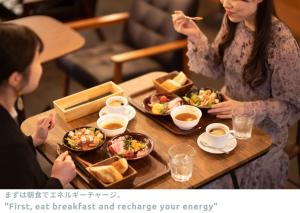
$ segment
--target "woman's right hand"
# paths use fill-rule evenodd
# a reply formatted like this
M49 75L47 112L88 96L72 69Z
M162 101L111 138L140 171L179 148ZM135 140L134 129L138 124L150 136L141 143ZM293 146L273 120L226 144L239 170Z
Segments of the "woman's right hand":
M69 182L73 180L73 179L76 175L75 165L73 161L67 151L58 156L58 157L54 162L52 169L51 176L52 177L56 178L60 181L63 186L67 185Z
M176 31L189 37L189 39L197 39L203 34L199 28L194 21L188 19L182 11L175 11L172 15L173 24L174 28Z

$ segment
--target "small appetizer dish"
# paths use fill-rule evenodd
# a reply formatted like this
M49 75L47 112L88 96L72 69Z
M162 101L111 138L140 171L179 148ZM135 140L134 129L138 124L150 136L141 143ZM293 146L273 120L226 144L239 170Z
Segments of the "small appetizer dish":
M171 110L177 106L178 106L182 105L183 101L180 97L174 94L154 94L144 99L143 104L145 111L145 112L150 114L155 115L165 116L170 114Z
M121 157L125 158L128 160L136 160L145 157L150 154L153 149L154 145L154 143L152 139L145 135L140 133L125 133L112 138L108 143L108 150L109 154L113 155L117 155Z
M105 135L102 131L97 128L93 127L80 127L82 128L77 128L69 131L64 135L63 140L63 145L67 148L72 151L83 152L94 150L100 147L104 143L105 139Z
M197 107L201 109L207 109L211 108L214 104L217 104L223 101L223 97L221 93L220 92L213 89L193 89L187 93L183 98L183 100L188 104Z

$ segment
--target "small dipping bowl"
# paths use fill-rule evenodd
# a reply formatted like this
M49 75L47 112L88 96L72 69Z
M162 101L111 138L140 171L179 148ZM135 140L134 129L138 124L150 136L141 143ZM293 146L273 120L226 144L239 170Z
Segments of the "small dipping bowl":
M188 105L180 105L182 106L175 107L171 112L171 114L170 114L175 125L179 127L179 128L183 130L187 130L191 129L196 126L199 122L200 118L202 117L202 113L200 109L194 106ZM192 114L197 117L196 118L192 120L180 120L177 118L176 117L181 114Z
M125 132L127 128L128 123L128 119L126 116L119 114L115 114L111 113L113 114L109 114L101 116L97 121L97 125L100 130L108 137L113 137L119 134L121 134ZM119 123L119 128L118 126Z

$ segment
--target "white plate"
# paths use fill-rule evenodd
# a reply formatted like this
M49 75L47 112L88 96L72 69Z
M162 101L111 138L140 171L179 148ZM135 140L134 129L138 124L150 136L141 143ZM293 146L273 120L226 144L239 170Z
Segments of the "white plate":
M232 137L233 138L227 139L229 140L227 144L223 148L219 149L218 148L208 147L208 146L203 144L203 143L207 143L207 137L206 132L204 132L198 137L197 142L198 146L203 150L209 153L216 154L221 154L228 153L233 150L234 150L237 145L237 141L236 139Z
M127 117L129 121L133 119L135 117L136 113L136 111L132 106L128 105L127 106L124 112L122 113L121 114ZM99 115L99 116L103 116L104 115L109 114L109 112L106 106L105 106L100 110Z

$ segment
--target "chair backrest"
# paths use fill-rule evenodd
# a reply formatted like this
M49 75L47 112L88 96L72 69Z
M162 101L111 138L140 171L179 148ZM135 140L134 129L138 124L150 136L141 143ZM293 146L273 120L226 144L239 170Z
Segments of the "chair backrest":
M182 38L184 37L175 31L173 27L171 15L175 10L182 10L186 14L190 16L195 16L197 12L199 0L135 0L132 4L130 11L130 15L129 19L125 24L123 36L124 42L137 49L148 47L155 45L164 43ZM154 58L165 67L171 69L178 66L181 62L182 54L181 56L179 51L175 53L168 53L159 55L154 57ZM176 63L173 62L180 62Z
M53 17L62 21L68 21L85 18L91 17L95 15L96 0L67 0L69 1L61 0L50 0L43 2L36 6L37 7L32 8L32 11L26 13L29 13L33 15L45 15Z

